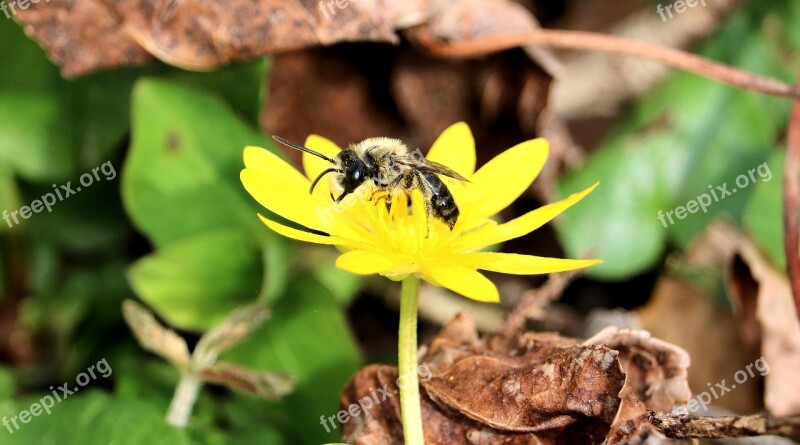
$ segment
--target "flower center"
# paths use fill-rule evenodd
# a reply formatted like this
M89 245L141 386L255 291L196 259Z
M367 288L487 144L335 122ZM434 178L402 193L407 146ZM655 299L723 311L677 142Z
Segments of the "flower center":
M410 198L406 193L388 194L384 192L371 194L369 199L362 199L351 200L350 205L346 204L347 198L341 202L346 205L343 211L337 211L335 217L325 226L335 233L344 233L349 238L358 239L381 250L386 250L396 254L412 256L442 254L443 245L458 236L458 232L452 232L447 225L432 216L427 216L424 198L419 190L412 190Z

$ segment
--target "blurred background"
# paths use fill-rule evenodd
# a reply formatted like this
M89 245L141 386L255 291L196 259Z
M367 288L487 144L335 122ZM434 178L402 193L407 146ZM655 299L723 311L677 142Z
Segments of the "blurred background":
M399 286L381 278L359 278L334 268L335 249L291 242L267 230L254 215L261 209L238 182L244 145L263 146L298 164L299 156L273 144L272 133L298 142L314 132L343 145L373 136L395 136L424 151L452 122L467 121L475 134L479 165L517 142L541 136L552 141L551 159L532 189L501 215L507 220L599 181L601 187L555 222L501 248L505 251L548 256L604 258L605 264L556 284L528 316L527 328L583 337L611 324L645 329L691 353L690 386L698 392L765 356L776 380L767 386L759 375L714 402L715 409L751 414L767 407L774 413L800 413L798 330L785 270L781 186L790 101L736 89L645 61L586 52L522 48L460 58L438 56L423 40L428 32L456 42L478 35L549 28L598 31L685 49L733 66L793 83L800 67L800 3L792 0L699 2L680 11L670 3L644 0L339 2L235 2L202 7L181 1L83 2L35 3L0 15L0 267L0 416L13 417L67 382L80 390L27 423L0 428L0 443L15 444L241 444L326 443L341 438L318 421L338 411L339 392L352 374L368 362L396 362ZM221 385L203 386L186 429L174 428L163 421L180 376L174 365L143 349L123 319L122 301L136 300L187 341L189 350L234 310L258 301L269 304L272 316L242 342L224 352L222 359L257 372L288 372L296 378L293 390L280 400L267 400ZM482 332L492 332L523 297L536 294L547 278L490 275L501 291L501 305L478 304L431 287L422 287L420 343L426 342L459 310L472 314ZM713 202L700 210L688 203L713 192Z

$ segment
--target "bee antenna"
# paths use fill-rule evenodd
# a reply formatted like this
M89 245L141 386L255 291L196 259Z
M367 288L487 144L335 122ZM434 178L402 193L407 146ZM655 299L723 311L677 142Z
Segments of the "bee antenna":
M341 171L335 168L329 168L320 173L317 177L313 182L311 186L310 191L309 193L313 193L313 191L318 182L322 179L322 177L329 173L333 172L337 172Z
M273 135L273 139L282 144L313 155L326 160L332 163L336 163L334 160L320 153L303 146L296 144L276 135Z

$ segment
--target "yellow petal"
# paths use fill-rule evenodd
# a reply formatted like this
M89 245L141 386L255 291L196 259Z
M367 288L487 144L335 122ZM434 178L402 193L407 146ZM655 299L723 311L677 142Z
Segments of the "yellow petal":
M505 253L485 252L478 252L460 255L460 263L466 267L509 274L525 275L536 274L546 274L577 269L601 263L603 260L584 260L564 259Z
M246 147L244 153L244 158L247 168L240 173L240 178L245 188L261 205L285 218L315 230L324 231L324 227L317 212L316 204L308 192L310 184L307 178L273 153L254 147Z
M273 153L261 147L251 146L245 146L243 153L243 159L246 168L267 172L271 170L277 162L281 162L287 165L289 165Z
M259 214L258 216L265 225L275 232L285 237L301 241L329 245L339 244L339 240L333 237L309 232L292 228L273 221Z
M483 302L499 302L499 294L497 289L491 281L474 269L455 264L445 264L437 263L425 268L422 277L426 280L437 286L444 287L454 292L471 299Z
M467 234L457 239L452 245L453 250L461 251L468 250L475 250L523 236L539 228L582 199L597 187L599 183L595 184L580 192L571 195L559 201L543 206L505 223L497 225L487 225L485 229L481 229Z
M336 267L352 273L362 275L392 273L396 273L398 269L404 266L401 258L397 256L386 253L376 253L371 251L361 250L354 250L345 253L339 256L336 261Z
M475 172L476 158L474 138L468 125L463 122L459 122L448 127L437 139L432 146L428 153L427 159L445 165L468 179Z
M469 218L485 218L494 215L509 205L528 189L543 167L546 161L548 153L548 144L546 140L538 138L517 145L498 155L477 171L471 179L473 191L469 197L469 201L465 207Z
M302 157L302 162L305 174L310 181L313 181L325 170L332 167L331 162L308 153L303 152ZM315 135L309 135L305 142L305 147L318 152L330 158L334 158L341 150L335 143L321 136ZM321 179L315 188L313 195L316 199L327 204L333 203L330 197L330 179L327 177Z

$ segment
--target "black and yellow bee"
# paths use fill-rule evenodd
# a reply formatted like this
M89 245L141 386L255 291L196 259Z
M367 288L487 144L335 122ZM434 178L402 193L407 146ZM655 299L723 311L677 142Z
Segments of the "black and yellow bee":
M400 192L410 195L413 189L419 190L424 198L426 214L442 221L452 230L459 216L459 209L448 187L437 175L441 175L463 181L468 180L444 165L425 159L419 152L412 154L401 140L380 137L367 139L344 149L333 158L329 157L274 135L274 139L283 144L326 160L333 165L325 170L312 182L311 192L324 175L335 173L331 182L331 197L337 203L360 186L366 183L376 192L386 192L391 195Z

